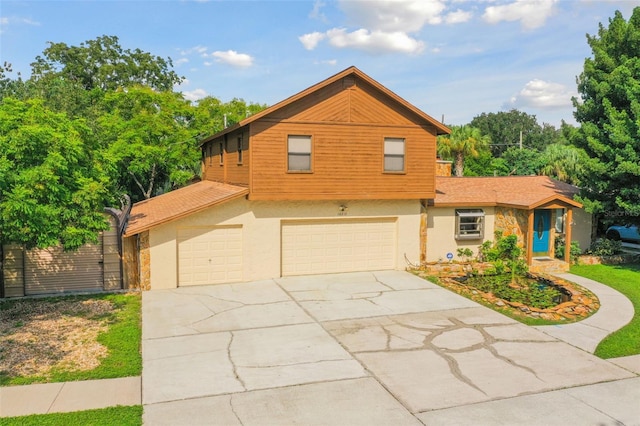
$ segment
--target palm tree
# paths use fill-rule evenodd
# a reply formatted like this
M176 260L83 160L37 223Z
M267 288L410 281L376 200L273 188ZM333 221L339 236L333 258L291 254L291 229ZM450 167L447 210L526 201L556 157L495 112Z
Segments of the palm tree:
M543 166L540 171L540 174L544 175L566 182L576 185L580 185L580 178L584 171L584 165L588 158L586 154L583 150L572 145L565 145L556 143L547 146L543 154Z
M438 143L437 150L440 155L444 157L449 157L453 159L454 165L455 176L463 176L464 162L465 156L469 156L478 157L479 151L488 147L490 140L488 136L482 134L479 129L468 125L462 125L460 126L451 126L451 134L438 137Z

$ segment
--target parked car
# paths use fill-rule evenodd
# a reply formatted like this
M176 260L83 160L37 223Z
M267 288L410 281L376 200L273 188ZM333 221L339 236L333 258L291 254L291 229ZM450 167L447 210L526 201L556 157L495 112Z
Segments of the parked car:
M640 243L640 234L637 225L628 225L624 226L620 225L615 225L609 227L606 232L606 238L614 240L619 240L636 243Z

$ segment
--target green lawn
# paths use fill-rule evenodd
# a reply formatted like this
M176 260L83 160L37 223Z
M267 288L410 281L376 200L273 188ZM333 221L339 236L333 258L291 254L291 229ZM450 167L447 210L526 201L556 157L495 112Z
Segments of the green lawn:
M626 296L632 302L635 312L634 316L629 324L605 338L597 347L595 355L605 359L610 358L640 354L640 264L628 264L624 265L580 265L572 266L570 272L605 284L615 289Z
M13 385L23 385L35 383L57 382L137 376L141 374L142 365L141 352L141 298L139 294L101 294L86 296L70 296L42 299L27 299L4 302L0 309L10 309L12 303L54 303L60 299L77 301L96 300L108 300L117 308L113 313L107 314L106 319L108 329L97 336L97 341L107 348L107 355L96 368L85 371L69 371L62 368L53 370L46 376L31 375L27 376L16 376L0 371L0 386Z
M142 424L142 406L121 406L75 412L67 413L56 413L15 417L0 418L0 424L4 426L67 426L72 425L95 426L138 426Z

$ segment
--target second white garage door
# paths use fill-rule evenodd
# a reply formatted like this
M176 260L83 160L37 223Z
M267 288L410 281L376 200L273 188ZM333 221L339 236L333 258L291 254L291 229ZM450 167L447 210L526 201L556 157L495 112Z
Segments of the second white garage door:
M359 220L287 221L282 223L282 276L377 270L394 269L396 265L396 218L385 218L383 219Z
M179 229L178 234L178 274L179 286L203 285L242 281L242 228L238 226L232 227L203 227Z

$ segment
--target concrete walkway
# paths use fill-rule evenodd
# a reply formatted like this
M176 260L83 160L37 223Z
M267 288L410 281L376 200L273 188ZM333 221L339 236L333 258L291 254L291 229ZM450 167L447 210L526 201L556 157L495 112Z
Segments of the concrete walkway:
M256 282L148 292L143 294L143 378L129 378L0 388L0 417L79 410L144 403L144 422L149 425L206 424L234 425L267 424L532 424L640 424L640 355L604 361L588 353L594 341L629 322L629 301L599 283L584 285L600 297L602 308L584 328L570 325L530 328L405 272L378 272L286 278ZM581 277L562 276L575 282Z
M600 301L600 309L592 316L578 323L534 327L547 334L591 353L595 351L596 347L606 336L628 324L634 316L634 309L632 304L623 294L608 286L587 278L572 274L558 274L558 277L578 284L593 292Z
M141 405L141 377L127 377L114 379L94 380L4 387L0 387L0 417L8 417L59 412L70 412L102 408L119 405Z

